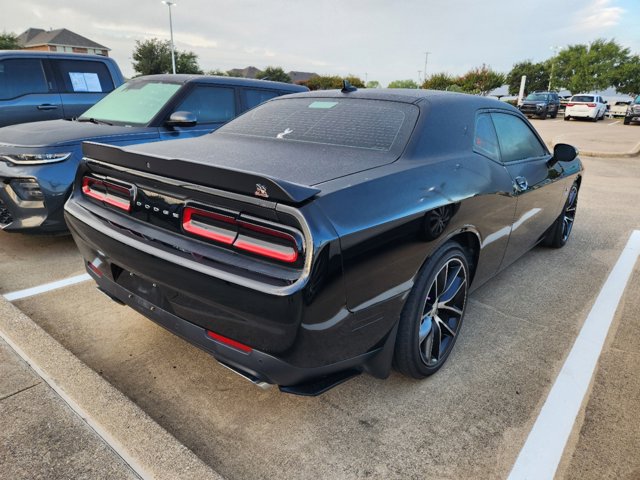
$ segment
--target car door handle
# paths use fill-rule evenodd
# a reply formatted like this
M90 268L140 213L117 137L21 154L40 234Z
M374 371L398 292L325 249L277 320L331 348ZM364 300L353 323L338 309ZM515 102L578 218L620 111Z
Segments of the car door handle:
M40 104L42 105L38 105L37 108L39 110L53 110L58 108L58 106L57 105L49 104Z
M528 186L528 183L525 177L519 176L515 178L515 185L516 190L523 191L527 190Z

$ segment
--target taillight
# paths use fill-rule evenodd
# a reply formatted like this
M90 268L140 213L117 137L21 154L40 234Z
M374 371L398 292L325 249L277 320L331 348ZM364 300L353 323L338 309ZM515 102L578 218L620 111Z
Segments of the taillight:
M133 195L133 189L116 184L112 182L91 177L83 177L82 190L83 194L89 197L128 212L131 210L131 203Z
M588 103L587 106L592 108L597 106L596 105L595 103L594 103Z
M576 104L572 103L568 103L567 102L566 107L572 107Z
M183 213L182 227L184 231L199 237L259 256L285 263L293 264L298 260L303 248L302 235L294 229L260 219L244 216L239 217L191 206L185 206Z

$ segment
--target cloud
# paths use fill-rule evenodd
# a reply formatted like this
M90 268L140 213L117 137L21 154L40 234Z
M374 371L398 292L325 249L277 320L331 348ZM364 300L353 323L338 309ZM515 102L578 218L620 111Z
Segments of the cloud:
M625 12L623 8L611 5L613 0L593 0L590 5L576 13L574 17L575 22L573 26L580 30L593 31L598 31L603 29L617 26L620 22Z

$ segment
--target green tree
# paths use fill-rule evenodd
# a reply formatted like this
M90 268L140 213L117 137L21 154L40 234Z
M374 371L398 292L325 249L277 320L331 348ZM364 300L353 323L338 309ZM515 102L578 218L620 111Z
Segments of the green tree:
M633 96L640 94L640 56L634 55L629 57L628 61L618 67L612 76L612 82L617 92L626 94Z
M219 69L214 69L206 72L206 75L219 76L229 76L227 72L223 70Z
M311 90L318 90L341 89L343 86L343 80L347 80L353 86L357 88L364 88L365 86L363 81L359 77L351 75L346 77L334 76L326 76L316 75L305 81L297 82L301 85L306 86Z
M256 74L256 79L263 79L287 83L292 83L290 76L280 67L267 66L265 70L260 72Z
M505 83L505 76L492 70L489 66L484 64L480 67L476 67L460 77L458 81L464 92L473 94L486 95L491 91L501 86Z
M410 79L405 79L407 80L396 80L389 83L387 88L398 88L417 89L418 85L415 81Z
M596 90L603 90L613 85L616 70L629 61L629 48L623 48L613 40L598 39L587 45L582 44L572 45L560 51L554 61L554 78L557 78L559 84L563 85L574 94Z
M530 60L526 60L515 64L507 75L505 81L509 86L509 95L517 95L519 92L522 75L526 75L525 94L535 91L542 91L547 89L549 84L551 65L552 59L547 62L534 63Z
M375 80L371 80L373 81L368 81L366 84L366 88L380 88L381 86L380 82Z
M365 85L364 81L357 76L349 74L343 79L345 79L353 86L357 88L366 88ZM340 88L342 88L342 85L340 85Z
M20 49L21 47L18 42L17 36L13 33L4 31L3 33L0 33L0 50L13 50Z
M171 47L169 41L164 41L155 38L144 41L137 40L132 56L133 60L133 67L136 72L141 75L172 73ZM176 50L175 54L176 66L176 73L199 74L203 73L198 64L197 59L197 55L193 52L181 52Z
M421 88L425 89L440 90L448 90L452 86L458 84L458 79L444 72L438 73L432 75L423 82Z

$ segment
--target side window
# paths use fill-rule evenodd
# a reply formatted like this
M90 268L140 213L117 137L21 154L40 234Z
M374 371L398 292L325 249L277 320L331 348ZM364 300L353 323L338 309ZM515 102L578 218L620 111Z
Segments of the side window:
M243 89L244 101L247 109L251 109L260 104L275 97L279 96L278 92L266 90L256 89Z
M545 155L546 151L544 147L523 120L513 115L498 113L491 114L495 126L500 148L502 161L506 163Z
M188 111L195 114L198 123L218 123L225 122L232 119L236 116L235 93L233 88L216 87L200 85L195 87L179 105L173 111Z
M473 150L493 160L500 161L500 155L496 134L490 115L485 113L477 115L476 119L474 141Z
M110 74L107 67L104 63L98 61L66 60L54 60L53 64L59 75L62 81L61 88L61 93L103 93L110 92L115 88Z
M41 60L37 59L7 59L0 62L0 99L10 99L33 93L49 93L49 87L44 72Z

